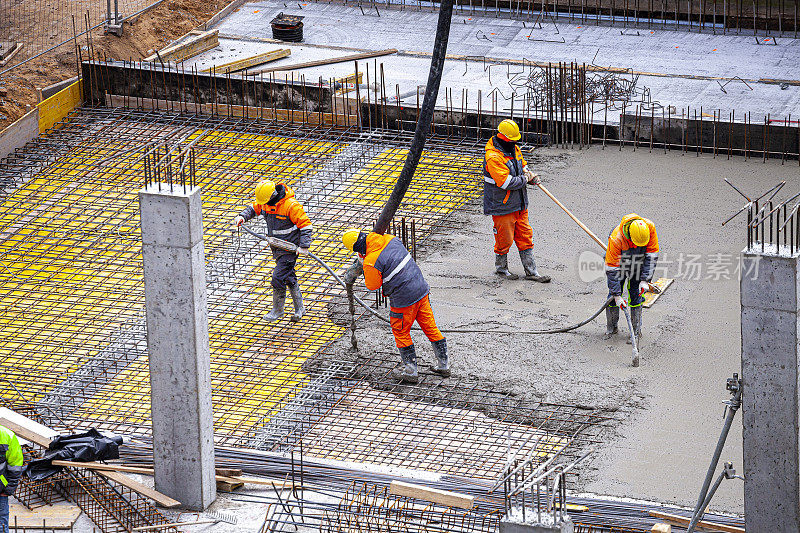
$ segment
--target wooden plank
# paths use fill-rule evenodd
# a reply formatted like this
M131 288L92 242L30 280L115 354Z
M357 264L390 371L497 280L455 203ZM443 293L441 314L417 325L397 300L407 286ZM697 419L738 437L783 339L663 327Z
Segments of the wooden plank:
M457 493L427 487L398 481L392 481L390 487L390 494L429 501L448 507L455 507L465 509L472 509L474 502L474 497Z
M26 440L38 445L46 448L50 446L51 439L6 418L0 418L0 425L4 426L16 434L18 438Z
M5 66L23 47L23 43L17 41L15 49L11 52L0 61L0 67Z
M179 62L216 47L219 45L219 29L214 29L192 37L182 43L169 46L158 52L145 58L145 61L158 61L159 55L162 61L170 61Z
M273 486L278 489L290 489L296 487L300 487L300 483L293 483L290 481L278 481L265 479L240 476L235 476L231 479L247 484L264 485L269 487Z
M745 529L740 527L728 525L702 520L696 525L705 529L727 533L745 533ZM678 515L650 510L649 515L669 522L673 522L679 525L688 525L692 521L688 518Z
M242 470L237 468L215 468L216 475L229 477L240 476L242 475Z
M52 465L59 466L77 468L85 468L93 470L115 472L129 473L153 476L154 472L152 467L127 466L123 465L94 462L78 462L58 460L53 460ZM292 488L292 482L274 481L257 478L244 477L235 473L241 473L241 469L227 469L221 468L216 470L216 481L232 484L240 484L244 483L270 486L274 484L277 488ZM233 475L225 475L226 472L235 474Z
M52 528L69 530L72 528L82 512L80 508L67 502L61 502L54 505L48 505L31 510L19 504L10 503L10 522L13 532L15 524L19 531L29 530L36 531L44 531L43 522L46 526L48 531Z
M671 286L675 279L669 278L660 278L653 283L661 290L657 293L651 292L646 292L644 295L644 301L643 306L647 308L651 307L664 292Z
M151 499L163 507L168 508L173 508L181 506L180 502L169 497L161 493L134 480L120 472L108 471L100 471L99 473L105 477L122 485L127 487L141 495Z
M398 49L386 49L380 51L360 53L326 59L316 60L290 65L286 65L275 67L271 67L247 72L248 75L258 74L271 72L295 70L338 63L388 55L397 53Z
M93 470L110 471L148 475L152 476L154 472L152 468L140 467L133 467L113 464L109 464L94 462L77 462L58 460L53 460L51 464L58 466L80 468L85 468Z
M208 73L214 71L218 73L227 73L239 71L290 56L292 51L288 48L284 49L280 49L237 60L210 68L199 71Z

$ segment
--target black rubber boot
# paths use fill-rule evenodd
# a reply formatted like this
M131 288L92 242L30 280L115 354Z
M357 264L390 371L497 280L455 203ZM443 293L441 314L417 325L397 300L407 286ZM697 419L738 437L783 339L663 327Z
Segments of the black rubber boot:
M496 274L506 279L513 280L519 279L519 276L510 272L508 268L507 254L496 254L495 262Z
M277 289L273 288L273 308L264 318L268 321L273 321L283 317L284 312L286 293L286 289Z
M413 344L411 346L399 348L401 359L401 367L395 369L392 373L395 378L405 383L414 384L419 382L415 348Z
M437 359L437 364L431 367L432 371L445 378L450 377L451 373L449 365L448 354L446 338L431 343Z
M519 253L525 272L525 279L543 283L549 283L551 280L550 276L544 275L540 275L537 268L532 249L520 250Z
M294 312L290 319L291 321L295 322L299 322L304 315L305 311L302 295L298 284L293 286L289 286L289 290L291 295L294 308Z
M630 308L631 321L632 323L637 342L638 343L642 336L642 314L643 306L641 305ZM630 338L628 339L627 344L631 344Z
M612 338L613 335L618 333L618 325L620 313L619 307L615 306L606 306L606 315L607 327L606 332L603 337L604 340L608 340Z

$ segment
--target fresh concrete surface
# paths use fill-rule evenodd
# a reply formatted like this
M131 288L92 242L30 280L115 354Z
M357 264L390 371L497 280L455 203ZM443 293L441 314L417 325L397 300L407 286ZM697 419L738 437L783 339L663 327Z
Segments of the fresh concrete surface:
M541 28L515 20L466 13L454 15L448 50L450 55L470 56L473 61L451 60L446 61L438 105L445 106L445 88L452 88L454 108L461 109L463 88L468 89L467 108L477 109L477 91L482 90L482 109L492 109L492 92L497 91L498 109L510 109L511 85L526 71L520 66L494 66L488 69L482 58L547 62L573 62L626 68L659 75L641 75L636 85L650 89L652 100L678 109L720 110L724 118L733 110L739 116L748 111L760 120L768 113L775 119L800 114L800 86L791 85L784 89L777 84L758 83L763 78L800 80L800 40L778 38L778 45L758 44L754 36L715 35L665 29L623 29L574 23L542 24ZM401 93L406 93L425 83L429 66L437 15L428 11L382 9L379 17L358 8L339 4L305 3L292 10L282 1L260 0L245 5L217 25L221 35L220 47L196 57L192 63L205 67L281 47L291 47L292 56L269 65L286 65L307 60L346 55L351 52L330 47L343 47L360 50L400 49L401 55L368 60L374 81L374 66L383 63L389 98L395 97L394 85L398 84ZM271 38L270 20L281 11L304 15L304 45L255 42L251 39ZM348 75L355 71L352 62L306 69L296 72L310 80ZM685 79L684 75L718 77L724 79ZM517 91L515 110L519 112L523 91ZM417 105L415 95L404 100L405 105ZM365 72L367 61L361 61L358 68ZM595 120L604 118L598 108ZM556 43L532 39L554 40L566 40ZM610 110L610 120L617 120Z
M631 347L625 343L625 325L611 341L603 341L604 316L572 333L553 335L492 335L491 330L537 330L577 323L598 309L608 294L601 266L599 279L581 275L578 266L587 255L600 259L602 250L543 193L531 191L530 219L535 231L535 255L541 271L554 277L546 286L524 280L501 281L494 275L491 224L476 201L460 217L459 229L429 240L421 266L431 286L431 303L440 328L486 328L486 334L448 334L454 375L494 390L508 391L526 399L591 407L620 420L590 462L577 489L599 494L694 506L722 426L726 379L740 371L740 322L738 257L746 242L743 218L722 227L721 223L741 206L741 197L721 180L725 176L748 193L759 194L783 178L797 189L798 163L766 162L670 152L594 147L584 150L541 149L527 159L551 192L601 237L607 235L626 213L635 212L654 221L662 250L657 275L677 280L653 307L644 311L640 368L630 367ZM366 326L357 336L362 354L396 351L389 331L381 325ZM739 479L724 482L710 505L714 511L743 512L743 484ZM742 472L742 412L737 415L721 458ZM425 367L434 360L429 343L416 331L419 363ZM522 272L517 253L512 249L509 262L512 272Z
M533 168L541 171L545 185L598 235L605 236L626 213L635 212L655 221L662 253L660 274L677 281L643 317L642 367L630 368L630 349L621 334L611 341L602 341L603 317L573 334L516 338L516 342L499 338L451 336L455 373L471 372L522 391L532 387L546 391L550 401L569 401L571 397L585 398L604 406L603 396L622 397L627 388L631 398L619 406L625 422L618 428L619 438L600 448L584 488L590 492L694 505L722 426L723 403L729 397L724 380L740 370L740 311L736 264L746 236L741 219L721 228L721 223L740 207L741 199L721 178L726 177L747 192L762 191L783 178L797 187L798 166L790 165L670 153L594 148L582 151L539 150L532 159ZM540 193L532 193L530 219L536 233L534 250L541 269L555 278L550 286L521 281L500 284L492 278L491 222L480 214L473 216L474 226L461 234L441 236L437 241L452 242L453 254L432 255L424 268L432 287L432 303L443 324L453 326L465 322L465 308L471 320L497 320L487 327L534 329L575 322L588 316L607 296L604 278L587 284L578 273L578 259L582 251L601 251L554 203ZM710 506L716 510L742 512L743 483L733 480L724 482ZM721 458L742 471L741 412L736 419ZM516 256L510 261L513 271L521 271ZM714 265L726 266L719 280ZM610 382L619 384L606 392L601 388ZM690 265L699 264L697 274Z

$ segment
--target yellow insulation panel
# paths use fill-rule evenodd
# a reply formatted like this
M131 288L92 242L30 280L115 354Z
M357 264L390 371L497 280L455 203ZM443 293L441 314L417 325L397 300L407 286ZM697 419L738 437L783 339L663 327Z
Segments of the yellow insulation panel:
M38 104L39 114L39 129L42 133L49 129L62 120L82 102L83 86L83 79L79 80Z

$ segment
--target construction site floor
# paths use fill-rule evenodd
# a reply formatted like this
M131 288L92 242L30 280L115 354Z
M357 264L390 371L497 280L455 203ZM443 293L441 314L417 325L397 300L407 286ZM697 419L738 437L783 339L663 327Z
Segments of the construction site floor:
M523 106L523 97L536 98L521 83L529 73L521 64L506 65L504 61L562 62L628 69L640 74L618 74L635 83L647 103L656 103L655 117L661 116L661 106L674 106L673 115L689 107L709 113L718 110L725 116L750 112L759 117L767 114L780 119L796 113L800 102L800 84L782 86L773 80L800 80L800 68L796 59L800 41L785 36L774 39L745 34L701 34L658 24L626 28L599 26L589 23L544 20L541 24L509 19L507 14L482 14L465 9L454 14L447 54L466 59L446 61L438 105L445 106L476 108L478 90L483 94L482 109L512 109L511 94L517 96L513 107L517 113ZM359 61L360 73L370 69L371 83L376 82L375 69L383 67L388 99L396 98L395 83L405 105L416 105L416 91L427 76L438 14L426 8L381 8L379 13L354 5L310 2L288 7L279 0L261 0L246 4L215 26L220 30L220 46L185 62L205 68L279 48L291 48L292 56L264 65L271 67L342 56L356 52L397 48L401 54ZM257 41L272 37L269 21L281 11L304 16L304 42L300 44ZM273 73L282 79L284 75L326 80L355 73L351 62ZM607 110L611 122L619 120L619 110ZM603 120L602 105L596 105L595 120ZM637 105L634 98L628 113Z
M695 502L722 427L723 401L730 399L724 381L740 369L739 254L745 242L744 220L735 220L724 227L720 224L741 207L742 199L721 178L726 177L749 193L760 193L781 180L797 184L798 162L787 163L675 153L594 146L586 150L539 149L528 160L548 188L602 239L625 214L634 212L655 221L661 249L658 274L676 281L644 315L640 368L630 367L631 347L626 344L624 317L617 337L604 342L605 316L576 331L557 335L496 335L491 330L537 330L575 323L593 313L608 295L603 270L579 272L580 263L600 259L601 249L541 192L531 191L530 219L535 231L534 253L541 271L554 279L546 285L523 280L501 281L494 276L490 218L483 216L478 202L473 202L468 213L458 213L460 223L449 234L436 233L422 267L430 284L433 308L441 327L486 328L486 334L448 335L455 376L467 376L492 389L510 391L524 398L598 408L623 420L613 441L603 445L579 483L581 489L595 493L660 501L692 506ZM710 506L716 510L743 512L743 483L735 480L723 483ZM358 335L362 353L392 352L392 341L380 325ZM742 471L741 418L737 416L721 457ZM432 349L419 331L414 337L425 365L433 361ZM509 255L510 270L521 275L522 268L514 248ZM336 344L346 354L349 338Z

